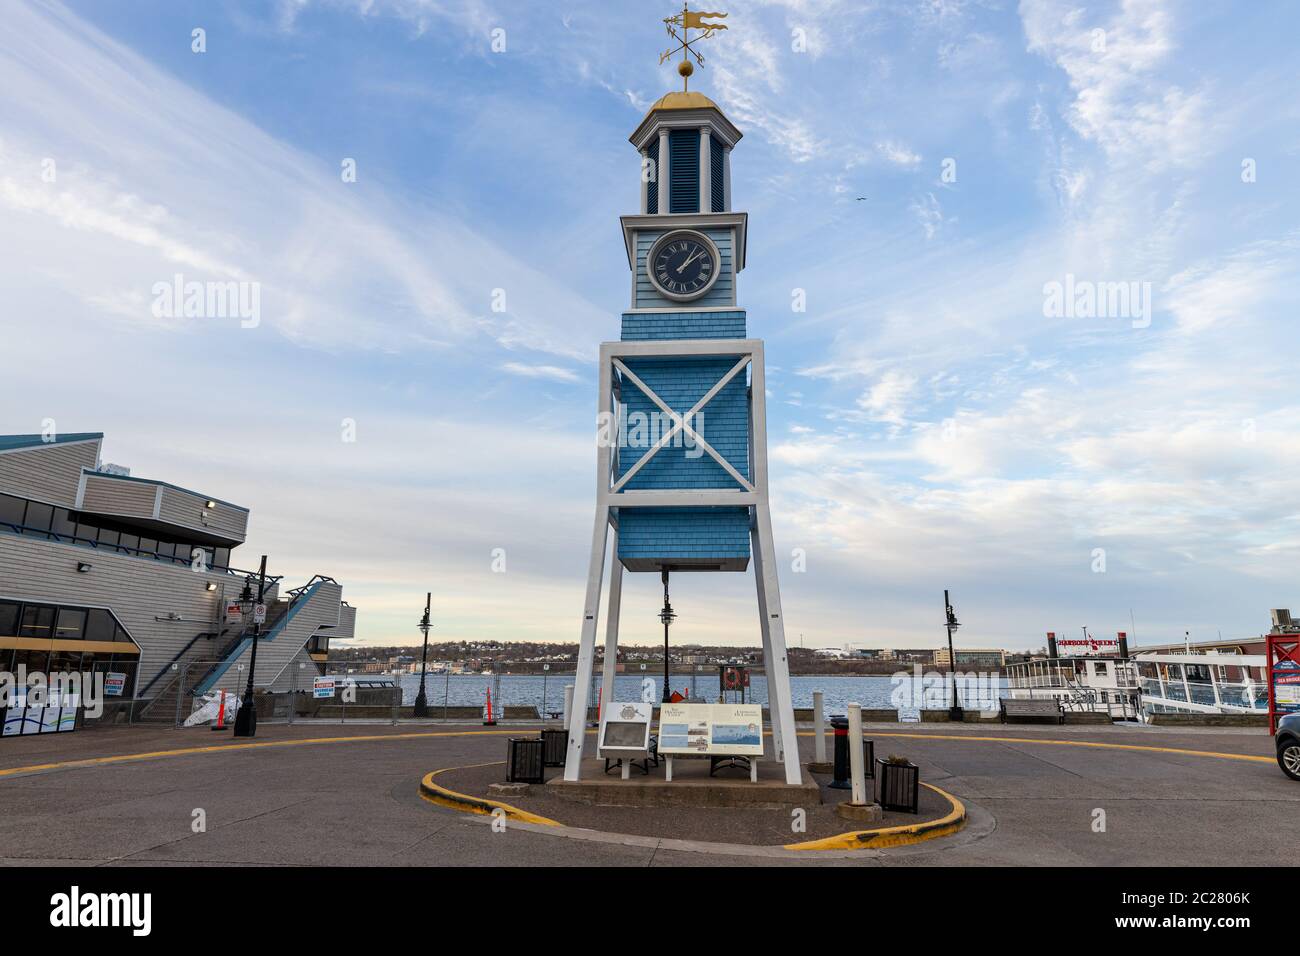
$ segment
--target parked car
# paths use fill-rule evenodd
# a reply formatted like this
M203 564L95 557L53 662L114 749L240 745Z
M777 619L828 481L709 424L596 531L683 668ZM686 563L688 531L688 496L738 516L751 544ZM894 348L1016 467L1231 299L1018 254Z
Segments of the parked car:
M1300 713L1293 713L1282 718L1279 722L1275 738L1278 763L1285 774L1292 779L1300 782Z

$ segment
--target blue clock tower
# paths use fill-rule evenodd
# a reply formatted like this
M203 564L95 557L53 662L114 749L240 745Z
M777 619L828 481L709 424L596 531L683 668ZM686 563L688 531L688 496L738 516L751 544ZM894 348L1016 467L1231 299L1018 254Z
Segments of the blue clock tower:
M599 373L596 511L575 684L581 698L593 675L599 610L609 539L613 538L602 685L606 705L612 702L623 572L657 572L666 584L672 572L745 572L753 565L771 719L773 753L790 785L801 783L768 496L763 342L748 337L745 311L738 306L738 278L745 265L748 214L733 209L730 154L743 135L707 96L686 90L667 94L654 104L629 138L640 157L640 210L619 220L632 282L618 341L601 343ZM585 707L572 708L564 779L579 780L585 739ZM668 22L703 30L698 18L721 15L686 13ZM693 71L685 58L678 68L684 79Z

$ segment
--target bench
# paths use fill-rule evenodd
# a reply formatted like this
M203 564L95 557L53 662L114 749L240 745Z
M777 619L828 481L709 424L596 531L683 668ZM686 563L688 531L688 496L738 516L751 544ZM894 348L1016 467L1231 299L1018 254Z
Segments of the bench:
M1064 711L1059 701L1054 698L1026 699L1000 698L1000 721L1005 724L1010 719L1048 719L1060 724L1064 723Z

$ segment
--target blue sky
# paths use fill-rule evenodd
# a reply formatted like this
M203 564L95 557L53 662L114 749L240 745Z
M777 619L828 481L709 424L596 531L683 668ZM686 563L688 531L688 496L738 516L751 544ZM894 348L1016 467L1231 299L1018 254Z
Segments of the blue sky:
M738 285L752 333L768 340L774 519L779 554L806 551L807 571L780 568L790 641L929 647L941 639L941 590L952 589L968 645L1040 646L1044 630L1134 631L1140 642L1259 633L1272 606L1299 606L1300 464L1293 333L1300 243L1300 100L1292 54L1300 13L1292 3L773 0L730 5L730 30L711 42L693 86L712 96L746 135L732 156L735 207L750 212L748 265ZM7 363L0 385L0 431L106 431L105 458L251 507L247 566L262 549L292 579L326 572L343 582L366 641L414 640L423 591L434 590L435 637L577 639L591 514L596 345L616 335L629 284L617 216L637 210L638 160L626 137L677 76L656 62L674 4L323 0L224 3L90 0L9 5L0 49L0 270ZM693 575L674 586L678 641L758 643L750 575ZM150 289L174 276L261 283L261 323L155 317ZM1045 316L1045 287L1070 275L1087 283L1150 283L1150 316ZM624 640L653 641L657 580L639 574L625 590ZM507 572L492 573L492 549L505 548ZM206 53L191 51L193 29L206 30ZM356 442L341 441L342 420L356 421Z

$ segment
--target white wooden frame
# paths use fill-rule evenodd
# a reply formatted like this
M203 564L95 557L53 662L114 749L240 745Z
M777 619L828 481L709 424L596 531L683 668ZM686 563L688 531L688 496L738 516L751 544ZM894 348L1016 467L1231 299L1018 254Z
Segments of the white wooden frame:
M611 571L602 685L612 697L618 635L623 568L617 557L617 524L613 510L622 507L748 507L752 549L775 758L784 765L786 782L796 786L802 782L793 712L788 663L768 495L764 353L761 339L676 340L602 342L599 368L598 423L615 422L614 373L616 369L670 416L673 426L620 480L617 474L617 434L604 430L610 440L597 442L597 499L575 681L575 706L571 709L564 780L579 781L586 740L586 699L592 679L599 609L610 530L614 537L614 559ZM680 431L691 437L738 481L739 489L676 490L626 490L627 479ZM625 366L623 359L645 356L664 357L713 356L735 358L735 365L686 415L675 412ZM747 366L751 371L749 410L750 426L750 480L746 479L691 428L688 420Z

